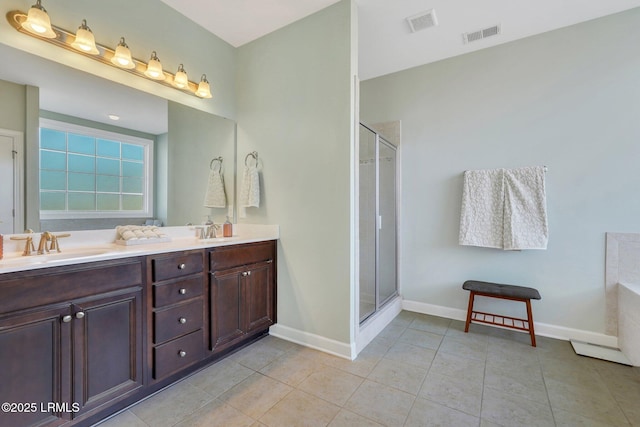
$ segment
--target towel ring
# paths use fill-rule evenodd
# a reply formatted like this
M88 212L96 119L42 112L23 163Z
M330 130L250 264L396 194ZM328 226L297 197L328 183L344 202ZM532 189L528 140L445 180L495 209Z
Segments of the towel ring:
M219 162L219 167L218 171L221 171L223 159L220 155L219 157L212 159L210 163L210 169L215 171L214 167L214 163L217 162Z
M255 167L259 166L258 165L258 155L257 151L252 151L245 157L245 161L244 162L246 167L248 167L249 166L247 162L249 158L249 157L253 157L255 161Z

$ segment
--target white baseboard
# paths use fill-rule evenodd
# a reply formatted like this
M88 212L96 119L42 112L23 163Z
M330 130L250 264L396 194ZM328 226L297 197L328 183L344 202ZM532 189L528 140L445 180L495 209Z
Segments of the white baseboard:
M269 328L269 334L279 338L321 351L340 357L352 360L356 357L356 352L355 343L351 345L347 343L341 342L328 338L303 331L279 324L275 324Z
M534 322L534 327L536 335L569 341L574 340L604 346L618 348L618 339L617 337L595 332L576 329L536 322ZM414 301L404 300L402 306L404 310L464 321L466 320L466 310L457 309Z

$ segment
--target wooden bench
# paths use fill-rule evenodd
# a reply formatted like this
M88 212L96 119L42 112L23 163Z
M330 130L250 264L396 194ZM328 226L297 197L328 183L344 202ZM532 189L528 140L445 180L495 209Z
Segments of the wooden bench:
M531 305L531 299L541 299L539 292L533 288L479 281L470 280L463 283L463 289L470 291L469 301L465 329L465 334L469 329L470 323L473 322L497 325L502 327L520 330L529 332L531 339L531 345L535 347L536 343ZM473 310L474 300L476 295L488 297L525 302L527 311L527 319L524 319L476 311Z

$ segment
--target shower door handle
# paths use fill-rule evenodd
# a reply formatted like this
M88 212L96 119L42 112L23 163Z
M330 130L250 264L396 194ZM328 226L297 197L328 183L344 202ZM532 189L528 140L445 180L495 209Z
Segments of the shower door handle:
M382 215L379 215L378 218L378 229L381 230L382 228Z

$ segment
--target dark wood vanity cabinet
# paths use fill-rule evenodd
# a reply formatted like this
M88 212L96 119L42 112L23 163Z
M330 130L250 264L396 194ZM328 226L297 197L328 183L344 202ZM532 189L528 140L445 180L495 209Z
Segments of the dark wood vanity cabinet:
M147 257L148 269L150 273L153 296L149 311L151 316L149 321L152 329L148 335L149 346L152 350L152 375L153 381L161 380L202 360L205 356L205 335L206 325L204 321L206 315L204 271L205 267L204 250L195 250Z
M6 411L0 411L0 426L31 426L90 425L220 358L266 333L276 319L276 241L262 242L176 252L0 274L0 402L15 404Z
M143 279L142 259L130 258L125 260L109 261L0 275L0 401L14 404L15 412L0 412L0 425L15 426L41 425L56 426L86 418L110 405L134 395L143 385L143 339L142 335Z
M276 320L276 255L275 240L238 246L231 246L214 248L209 252L210 266L210 351L221 352L239 343L265 332Z

